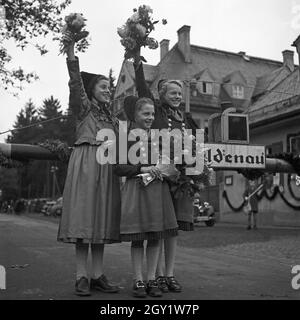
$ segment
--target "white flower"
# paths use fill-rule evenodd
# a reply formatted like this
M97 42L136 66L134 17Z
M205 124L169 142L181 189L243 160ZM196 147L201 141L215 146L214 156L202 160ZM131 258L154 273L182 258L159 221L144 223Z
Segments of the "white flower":
M137 12L133 14L129 19L130 21L134 22L138 22L140 17L139 18L139 14Z
M121 38L123 38L127 36L128 31L127 27L124 26L120 28L117 28L117 32Z
M146 35L146 28L140 24L138 24L137 23L136 28L142 38L143 37Z

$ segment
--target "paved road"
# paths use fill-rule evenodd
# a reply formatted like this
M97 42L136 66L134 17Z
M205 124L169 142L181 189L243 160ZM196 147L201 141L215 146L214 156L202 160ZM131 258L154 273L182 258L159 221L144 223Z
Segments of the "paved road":
M300 299L300 290L294 290L291 286L292 275L291 270L293 265L300 265L300 229L267 228L256 230L247 231L244 226L218 224L212 228L200 226L193 232L181 233L179 237L179 246L177 255L176 274L184 289L183 293L168 293L161 299L193 299L197 300L228 299L285 299ZM39 215L35 214L20 216L0 214L0 264L6 268L7 274L7 290L0 290L0 299L44 299L82 299L73 294L75 271L74 249L72 245L57 243L56 238L58 223L57 219L46 219ZM94 299L105 300L118 299L126 300L133 299L130 294L131 279L132 277L129 252L131 246L127 243L107 245L105 257L105 271L108 277L121 286L121 292L113 295L98 293L83 299Z

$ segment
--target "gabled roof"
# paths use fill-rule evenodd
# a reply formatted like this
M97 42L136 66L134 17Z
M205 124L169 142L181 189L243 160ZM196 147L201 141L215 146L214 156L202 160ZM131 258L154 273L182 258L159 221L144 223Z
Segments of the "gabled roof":
M241 54L203 47L191 45L192 61L192 69L194 70L193 74L207 68L215 78L222 82L222 79L236 71L240 71L249 86L255 86L257 77L258 77L282 67L283 63L278 61L248 56L247 61L242 54Z
M205 68L205 69L201 71L194 75L193 76L194 79L200 79L205 72L207 72L212 79L216 79L214 77L208 68Z
M257 78L257 81L255 89L252 97L256 97L262 94L267 91L271 90L291 73L290 69L288 67L284 66L280 68Z
M300 70L298 66L296 69L273 87L271 91L268 91L249 107L249 113L256 113L260 110L270 107L268 108L271 110L270 106L274 105L278 103L286 101L295 97L300 96Z
M223 82L226 83L230 82L234 76L238 75L239 77L243 79L244 83L247 84L247 80L246 79L243 75L240 70L236 70L238 71L234 71L229 74L223 78Z

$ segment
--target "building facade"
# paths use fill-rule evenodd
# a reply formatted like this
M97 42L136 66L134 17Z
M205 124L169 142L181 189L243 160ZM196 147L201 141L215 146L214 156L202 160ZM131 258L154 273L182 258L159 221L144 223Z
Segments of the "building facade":
M294 52L290 50L283 51L283 61L277 61L249 56L244 52L235 53L193 45L190 42L190 27L185 25L177 31L178 37L177 43L170 49L168 40L164 39L160 43L160 61L156 66L144 64L145 78L154 95L158 97L157 84L160 79L178 79L188 83L184 94L189 96L187 100L184 96L184 101L190 101L187 107L184 102L181 109L190 111L200 128L207 129L209 117L213 114L222 112L223 108L234 107L240 111L249 114L250 124L250 144L266 145L269 153L285 152L291 150L297 153L300 146L300 129L297 131L298 113L300 118L299 97L299 69L294 64ZM203 192L203 197L214 205L220 216L220 220L238 222L246 219L241 212L233 212L224 197L225 190L233 207L237 207L243 200L242 194L245 187L245 178L234 171L214 173L213 184ZM272 201L265 199L260 200L260 210L265 213L260 219L262 223L271 224L290 224L294 225L300 223L300 210L297 217L297 211L286 205L280 196ZM124 61L118 78L115 96L115 109L121 112L125 95L136 94L133 64L128 61ZM279 181L285 190L293 188L294 196L298 191L295 185L295 177L289 178L282 174L274 178L275 183ZM294 44L298 51L299 43L298 38ZM294 205L293 199L286 196ZM274 208L279 212L272 214ZM290 185L285 185L289 179Z

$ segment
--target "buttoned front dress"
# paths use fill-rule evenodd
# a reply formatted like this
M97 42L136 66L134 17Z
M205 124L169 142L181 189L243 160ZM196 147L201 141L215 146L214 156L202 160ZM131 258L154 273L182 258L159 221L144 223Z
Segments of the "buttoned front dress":
M113 166L110 164L100 165L96 160L96 155L97 149L102 142L96 140L97 132L104 128L115 129L115 120L106 109L105 111L106 106L99 106L92 103L87 97L81 78L78 59L74 61L67 60L68 69L70 78L69 84L70 90L70 107L77 118L76 139L75 145L69 161L67 175L63 195L63 209L58 234L58 241L73 243L81 242L84 243L111 243L120 241L120 191L119 178L113 174Z
M122 204L121 225L120 229L122 241L147 240L158 240L177 235L178 226L175 212L169 187L166 181L155 180L146 186L142 185L141 179L136 176L141 173L139 169L143 166L149 166L151 151L151 141L145 142L140 142L140 149L145 160L148 164L143 165L141 164L134 165L130 164L119 164L115 166L115 173L119 176L126 176L126 181L122 189ZM130 148L135 142L128 142L128 151ZM145 152L147 148L148 152Z

